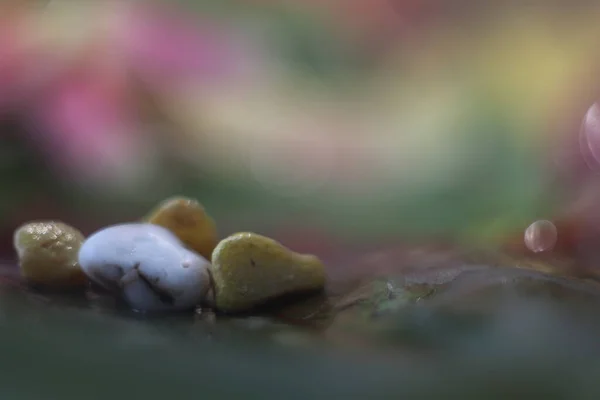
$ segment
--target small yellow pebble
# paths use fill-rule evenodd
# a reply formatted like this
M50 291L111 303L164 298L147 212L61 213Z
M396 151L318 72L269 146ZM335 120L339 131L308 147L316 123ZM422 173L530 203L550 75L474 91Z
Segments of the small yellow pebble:
M274 240L254 233L238 233L228 237L220 242L213 252L211 270L213 279L216 309L227 312L239 312L248 310L273 298L286 294L297 292L323 289L325 285L325 270L323 264L316 256L296 253L288 249Z
M182 197L174 197L166 200L159 204L145 219L145 221L166 228L175 234L188 248L209 259L218 241L215 223L211 217L206 213L204 207L197 201L193 199Z
M68 287L85 285L86 278L78 263L78 253L84 238L83 234L76 229L61 222L53 221L41 221L37 222L31 222L21 226L14 232L13 244L18 256L21 274L29 283L53 287Z

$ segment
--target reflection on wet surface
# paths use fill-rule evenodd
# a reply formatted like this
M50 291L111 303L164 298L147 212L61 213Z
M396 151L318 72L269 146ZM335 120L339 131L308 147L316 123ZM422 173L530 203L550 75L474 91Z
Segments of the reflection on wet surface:
M291 398L329 398L340 396L396 398L413 393L447 397L449 392L464 398L505 398L507 387L550 398L582 398L600 393L600 385L593 379L600 366L600 313L600 287L597 282L536 271L534 262L517 269L508 255L494 263L491 256L467 257L458 253L405 250L386 255L380 253L375 269L372 256L346 268L346 280L340 269L330 269L330 286L325 293L293 298L240 317L216 315L209 310L150 316L128 311L111 298L93 289L83 293L60 294L41 292L19 286L13 266L3 266L3 288L0 294L0 337L4 366L0 381L5 393L19 393L18 399L57 398L118 398L135 395L150 399L205 394L211 398L249 397L268 398L284 393ZM351 269L364 269L366 264L370 269L353 275Z

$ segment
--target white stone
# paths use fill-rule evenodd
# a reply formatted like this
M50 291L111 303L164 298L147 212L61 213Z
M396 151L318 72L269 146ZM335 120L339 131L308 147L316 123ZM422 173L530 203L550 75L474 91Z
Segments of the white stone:
M89 278L108 289L120 293L132 308L141 311L153 311L174 310L190 308L203 301L210 287L209 262L201 256L185 248L176 236L166 229L159 226L145 223L129 223L108 227L96 232L87 238L80 248L78 259L82 269Z

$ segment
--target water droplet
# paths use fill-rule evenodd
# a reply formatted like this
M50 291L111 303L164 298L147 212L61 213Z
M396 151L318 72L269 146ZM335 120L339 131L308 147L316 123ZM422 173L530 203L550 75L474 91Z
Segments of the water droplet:
M524 237L525 243L528 249L536 253L552 250L556 244L558 237L557 227L551 221L545 220L539 220L530 225L526 230Z
M583 159L589 168L594 171L600 170L600 106L598 103L594 103L587 111L583 119L580 131L580 149Z

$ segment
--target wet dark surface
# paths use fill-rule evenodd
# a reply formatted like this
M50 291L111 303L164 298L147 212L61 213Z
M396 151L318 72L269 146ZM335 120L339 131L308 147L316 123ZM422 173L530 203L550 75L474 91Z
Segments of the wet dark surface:
M600 285L595 281L559 275L551 262L517 261L507 255L462 254L445 248L404 248L376 252L344 267L330 267L327 292L294 298L262 308L251 315L235 316L216 315L208 310L165 315L140 315L127 310L111 297L91 289L84 293L56 294L28 288L20 283L15 265L3 263L0 297L0 345L3 357L0 379L4 399L147 398L282 398L397 398L404 396L424 398L504 398L518 394L551 399L595 398L600 392L600 312Z

